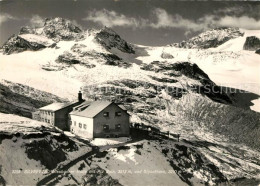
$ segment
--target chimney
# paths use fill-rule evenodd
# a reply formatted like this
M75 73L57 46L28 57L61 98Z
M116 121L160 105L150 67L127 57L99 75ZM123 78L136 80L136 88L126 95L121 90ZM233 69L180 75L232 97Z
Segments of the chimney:
M78 101L81 102L83 101L82 96L81 90L80 92L79 90L78 97Z

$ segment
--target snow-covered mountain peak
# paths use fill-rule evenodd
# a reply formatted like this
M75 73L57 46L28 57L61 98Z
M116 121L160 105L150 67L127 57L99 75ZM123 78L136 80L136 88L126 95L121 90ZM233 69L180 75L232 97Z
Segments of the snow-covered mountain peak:
M52 46L52 47L56 45L55 43L57 43L62 40L65 41L77 41L84 38L84 32L77 26L70 21L69 20L57 17L58 18L47 18L43 26L38 28L31 26L33 27L26 26L21 28L18 35L12 35L6 42L2 47L4 54L9 54L22 52L27 50L31 50L35 51L44 48ZM53 44L54 45L50 45L50 43Z
M228 40L240 37L244 35L244 32L238 28L216 28L204 32L186 41L182 41L181 43L174 43L173 46L183 48L203 48L201 49L213 48L217 47L222 44L228 41Z
M55 18L46 18L44 23L42 27L37 27L37 28L33 26L32 27L26 26L21 28L19 34L31 34L42 35L52 39L56 41L65 40L71 40L76 38L79 34L80 33L84 32L83 31L71 21L63 18L57 17Z
M111 28L106 26L104 27L99 31L104 32L105 32L111 35L119 35Z
M50 38L52 38L60 40L70 40L75 39L78 34L82 32L82 31L78 26L74 25L71 21L61 18L57 17L58 18L47 18L45 21L45 23L43 29L43 34L49 37Z
M106 27L105 27L102 29L96 34L95 39L106 48L109 50L113 48L115 48L121 51L121 52L128 53L132 53L134 54L135 52L132 46L119 36L115 31L110 28Z
M61 41L72 41L75 43L84 44L88 51L93 50L100 53L109 53L113 50L113 52L121 53L134 54L135 52L132 45L128 43L123 39L114 31L111 28L105 27L99 30L95 29L91 29L84 31L70 21L59 17L54 18L47 18L43 26L38 28L31 27L27 26L21 28L18 35L14 35L9 38L7 42L2 46L4 54L9 54L22 52L28 50L36 51L43 48L56 46L57 43Z

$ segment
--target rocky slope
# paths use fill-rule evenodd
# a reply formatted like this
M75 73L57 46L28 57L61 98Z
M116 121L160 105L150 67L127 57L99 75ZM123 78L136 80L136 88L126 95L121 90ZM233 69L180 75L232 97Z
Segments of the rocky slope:
M113 48L116 48L121 51L125 53L135 53L135 52L131 45L129 44L124 40L115 32L111 29L107 27L101 30L101 31L96 34L96 37L97 41L107 48L109 50Z
M35 35L25 34L24 34L16 36L16 35L10 37L6 43L4 44L2 48L5 54L9 54L22 52L28 50L36 51L47 47L54 47L55 45L55 43L51 40L47 38L43 37L39 37Z
M36 109L44 106L53 102L60 101L67 101L49 93L40 91L28 86L26 86L19 84L13 83L5 80L0 82L0 97L1 103L0 112L3 113L15 114L31 118L32 117L31 113L35 111Z
M0 173L3 179L3 183L16 185L19 184L27 184L31 185L32 183L36 184L38 180L46 174L60 165L74 159L79 155L87 152L91 150L89 146L78 142L66 136L58 130L53 127L43 123L26 118L13 115L0 113L1 118L0 143L0 150L1 154L0 161L1 169Z

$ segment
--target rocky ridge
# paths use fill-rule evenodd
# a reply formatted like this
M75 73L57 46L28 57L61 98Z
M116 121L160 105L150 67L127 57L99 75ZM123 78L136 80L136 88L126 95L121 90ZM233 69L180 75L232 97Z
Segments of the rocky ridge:
M2 47L4 54L9 54L22 52L28 50L36 51L48 47L53 47L60 41L81 41L85 39L90 36L89 33L90 33L94 36L94 40L105 48L108 52L114 48L124 53L134 54L135 52L132 46L124 40L115 32L111 29L106 27L100 30L90 30L84 31L70 21L69 20L57 17L58 18L47 18L44 23L43 27L38 28L34 28L26 26L21 28L18 35L11 36L8 40Z
M170 46L173 46L181 48L187 48L189 49L194 48L203 49L214 48L228 41L228 40L236 38L244 35L243 31L242 33L238 28L217 28L202 33L186 41L183 41L179 43L175 43Z

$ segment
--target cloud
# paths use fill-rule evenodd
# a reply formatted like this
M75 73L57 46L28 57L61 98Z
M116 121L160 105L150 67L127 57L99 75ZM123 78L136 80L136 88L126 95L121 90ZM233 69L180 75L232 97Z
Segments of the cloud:
M177 14L173 15L167 13L165 10L156 8L154 11L155 16L158 20L154 23L151 23L150 26L156 28L182 28L190 32L191 31L201 31L206 30L211 28L222 27L235 27L249 29L260 29L260 20L258 20L254 18L246 16L223 16L219 17L219 15L206 15L196 20L194 20L186 19L181 16ZM227 12L229 13L233 10L237 9L239 8L235 8L231 9L232 8L223 10L223 12Z
M173 15L167 13L164 9L159 8L155 8L157 9L154 9L153 13L156 18L156 22L152 23L151 23L147 26L150 26L154 28L181 28L189 30L196 31L202 30L203 25L197 23L191 20L183 18L183 17L177 14Z
M120 14L114 11L111 11L104 9L100 10L94 10L90 12L89 13L87 17L82 20L90 21L103 25L110 27L118 26L133 27L131 26L136 27L141 25L142 19L138 20L137 19L132 17L128 17L122 14Z
M221 11L223 14L215 14L220 11L215 11L215 13L211 15L206 15L195 20L185 18L178 14L169 14L166 10L159 8L152 9L151 16L149 19L130 17L123 14L120 14L114 11L110 11L105 9L100 10L96 10L89 12L88 16L82 20L91 21L105 26L112 27L118 26L125 27L140 28L149 27L157 29L164 28L177 28L184 29L187 35L192 32L203 31L211 28L222 27L236 27L248 29L260 29L260 20L250 17L246 16L230 15L232 11L236 10L240 10L238 6L233 8L227 8Z
M100 10L96 10L89 12L88 16L82 20L89 21L91 21L99 24L104 26L113 27L117 26L128 27L137 28L137 27L141 28L146 27L150 27L158 29L161 28L181 28L188 29L194 31L202 30L203 25L195 23L196 22L186 19L185 19L181 16L177 14L173 15L167 13L164 9L158 8L157 8L153 10L151 15L151 19L137 18L127 16L123 14L120 14L114 11L110 11L105 9Z
M45 21L45 19L38 15L33 15L31 19L30 20L30 25L31 25L35 27L39 27L43 26L43 25Z
M251 7L232 6L234 7L228 7L215 10L214 13L216 16L217 14L224 15L237 15L237 16L242 14L245 13L245 9L247 9L247 10Z
M0 14L0 25L5 22L9 20L13 20L16 19L16 18L9 14Z
M260 29L260 20L256 20L256 19L245 16L238 17L226 16L219 19L216 24L220 26L232 27L236 27L250 29Z

